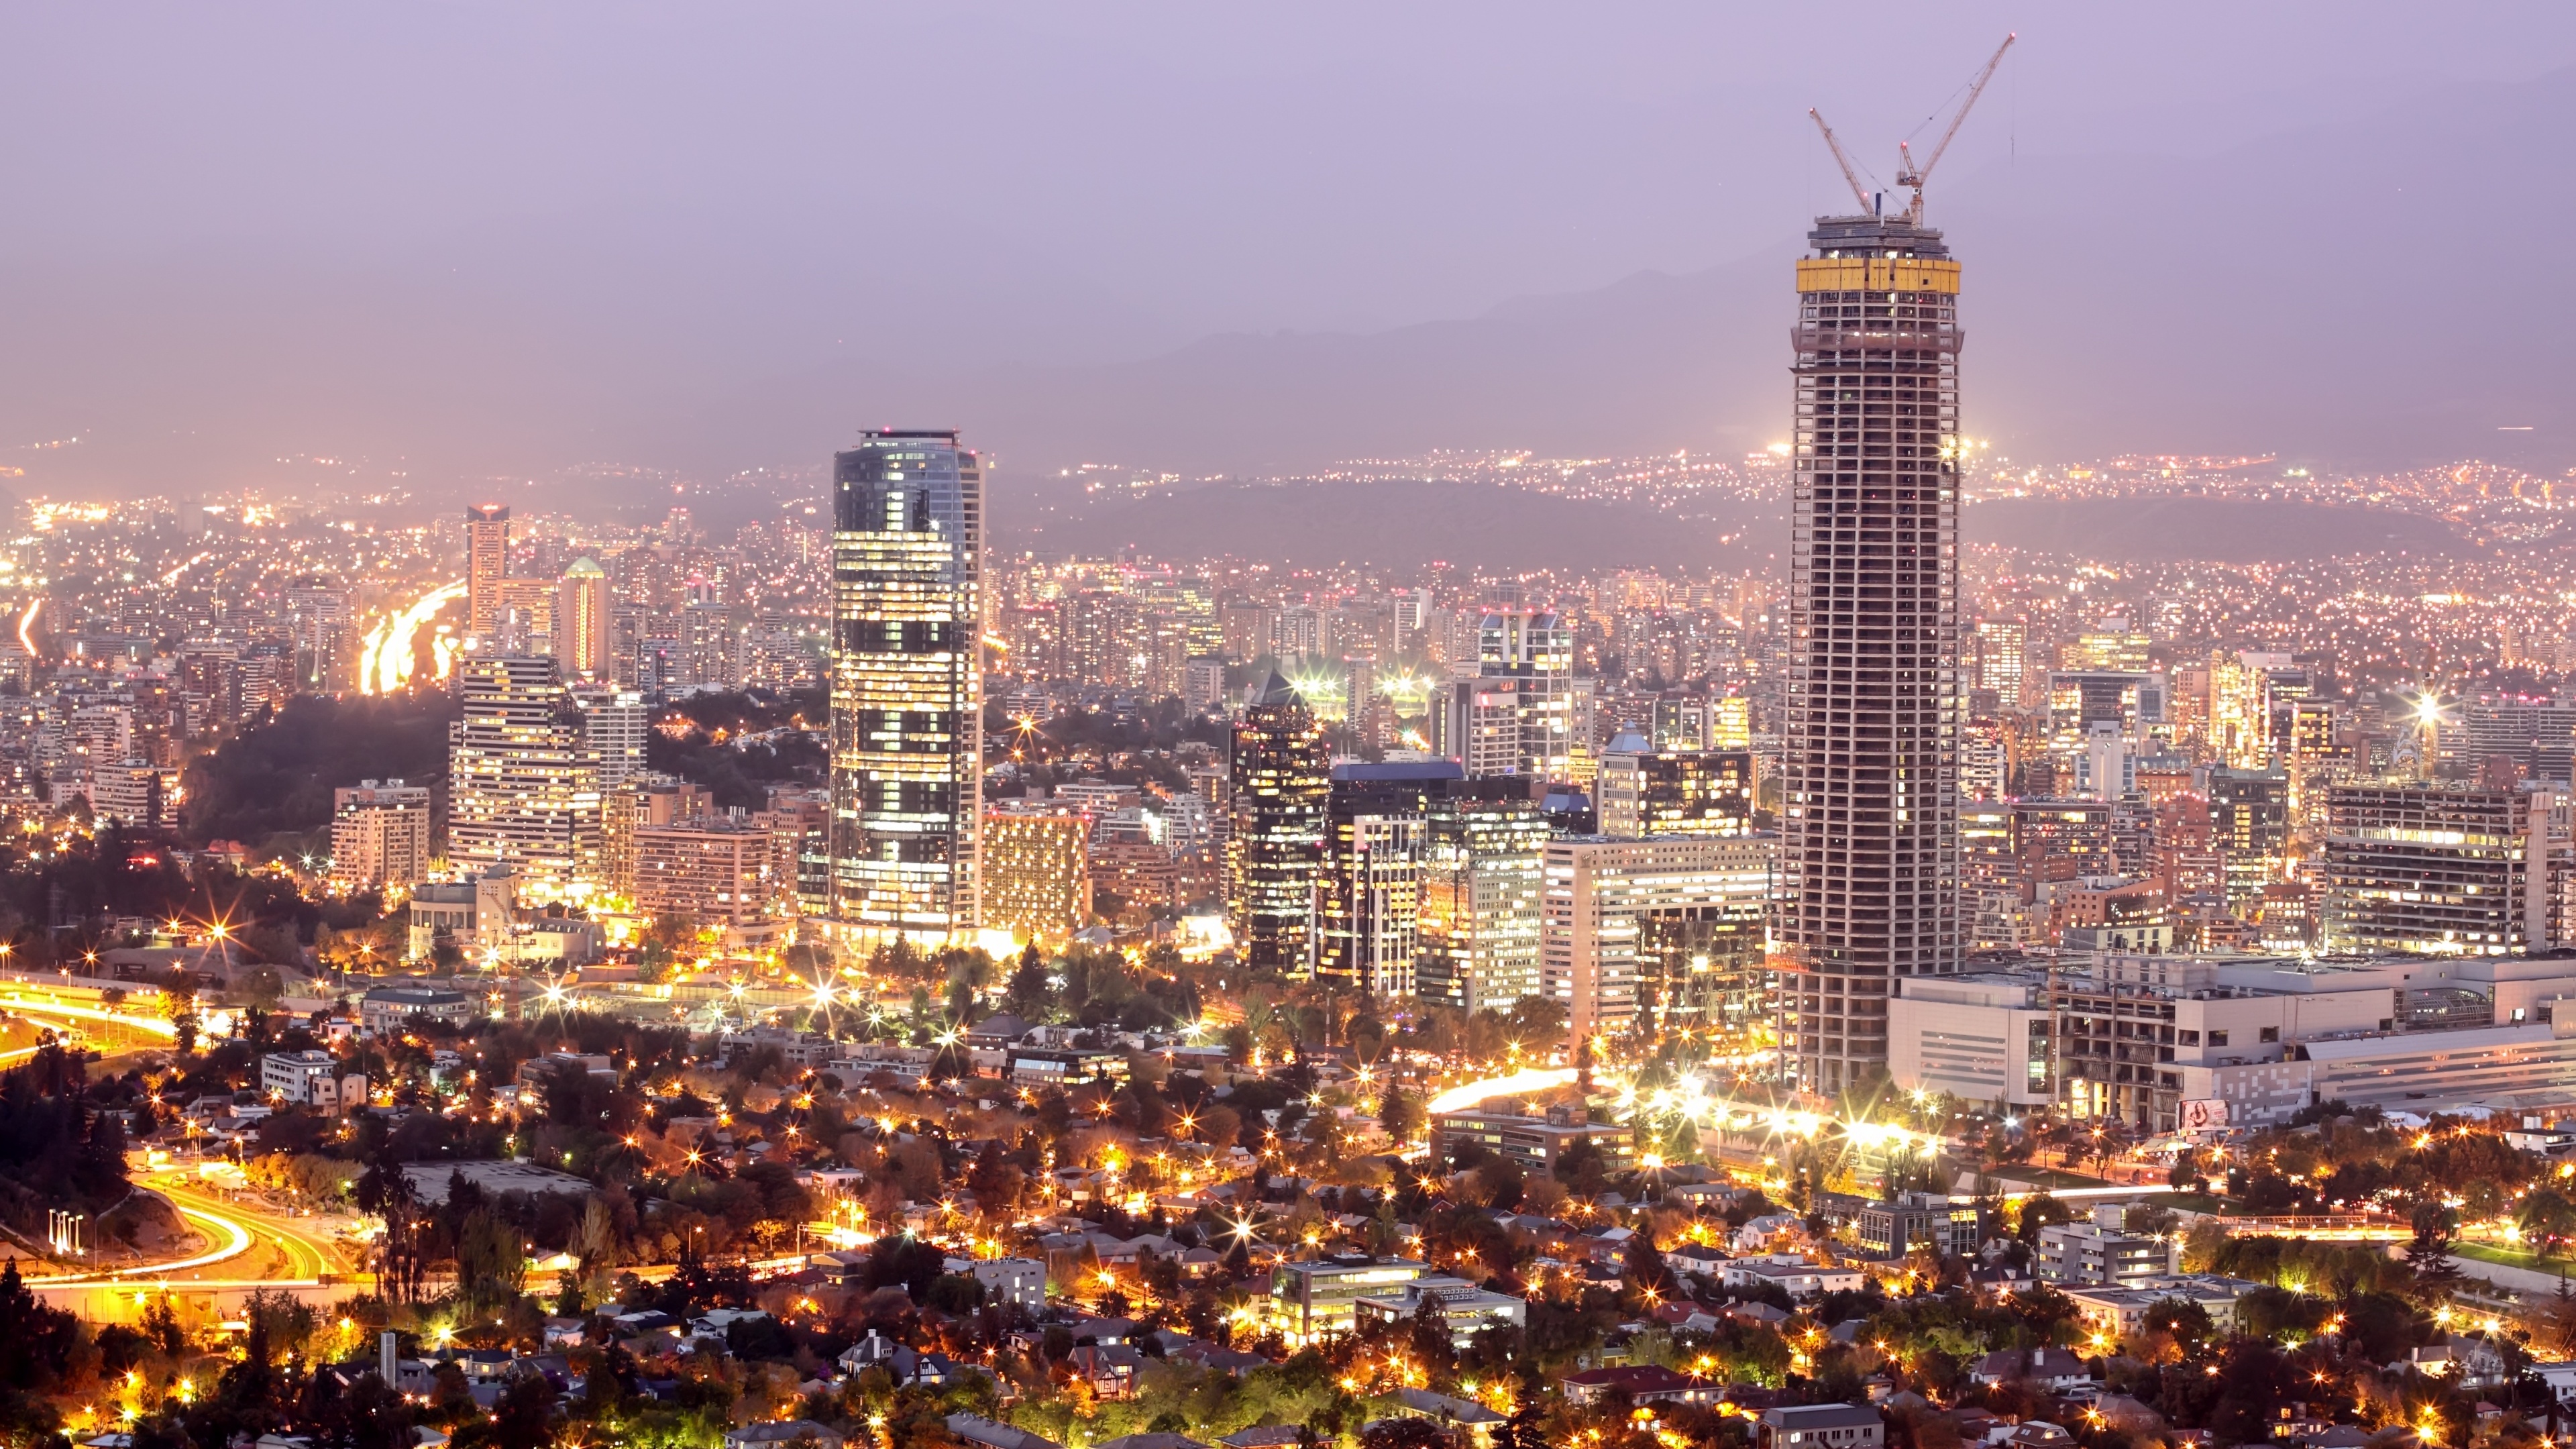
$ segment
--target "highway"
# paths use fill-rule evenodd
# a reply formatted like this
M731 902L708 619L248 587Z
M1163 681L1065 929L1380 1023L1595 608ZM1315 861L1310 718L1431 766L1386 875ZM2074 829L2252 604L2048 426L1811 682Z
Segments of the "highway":
M359 1286L365 1279L343 1270L343 1256L327 1232L312 1226L314 1220L280 1215L255 1206L228 1201L170 1169L137 1182L166 1196L209 1245L184 1256L98 1271L29 1277L30 1287L60 1289L153 1286L241 1289L267 1287L286 1289L319 1288L336 1282Z

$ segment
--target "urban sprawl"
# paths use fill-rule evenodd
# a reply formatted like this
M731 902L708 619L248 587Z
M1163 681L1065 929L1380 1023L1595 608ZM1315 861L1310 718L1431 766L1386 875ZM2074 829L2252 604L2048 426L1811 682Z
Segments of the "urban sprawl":
M390 496L28 503L0 570L14 624L0 666L0 1440L120 1449L595 1445L1187 1449L1741 1445L1748 1449L2542 1446L2576 1392L2576 948L2576 556L2552 547L2557 482L2483 465L2330 480L2262 458L2008 462L1961 432L1957 260L1911 213L1821 219L1798 266L1790 440L1741 460L1456 454L1352 464L1338 479L1441 477L1668 513L1759 503L1788 524L1782 553L1698 572L1306 569L1239 557L1071 557L996 546L987 465L955 431L875 430L727 537L678 507L650 526L607 525L520 503L426 513ZM2471 547L2266 564L2116 562L1979 544L1977 508L1999 499L2343 502L2438 520ZM1148 507L1177 477L1103 466L1090 486Z

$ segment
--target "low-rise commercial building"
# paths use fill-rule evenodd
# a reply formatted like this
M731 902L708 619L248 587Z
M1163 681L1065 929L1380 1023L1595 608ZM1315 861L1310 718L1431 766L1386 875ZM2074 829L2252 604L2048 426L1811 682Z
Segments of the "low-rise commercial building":
M1765 1411L1757 1423L1756 1449L1879 1449L1885 1442L1884 1422L1875 1408L1835 1403L1773 1408Z
M1034 1314L1045 1307L1046 1264L1041 1260L1017 1257L975 1261L969 1271L986 1289L988 1303L1000 1306L1018 1306Z
M1435 1311L1449 1330L1455 1346L1464 1351L1479 1333L1493 1327L1517 1328L1526 1322L1528 1304L1520 1297L1486 1291L1467 1281L1446 1275L1429 1275L1403 1284L1391 1291L1365 1295L1355 1300L1355 1322L1410 1323L1427 1305Z
M1462 1145L1472 1144L1520 1167L1524 1172L1554 1173L1559 1160L1580 1143L1599 1150L1604 1172L1628 1171L1636 1165L1632 1134L1627 1128L1586 1122L1579 1111L1557 1107L1543 1117L1476 1111L1443 1112L1432 1115L1430 1149L1434 1161L1446 1161Z
M2114 1339L2144 1331L2148 1314L2159 1303L2176 1299L2202 1307L2216 1330L2223 1334L2235 1328L2237 1301L2263 1284L2212 1274L2172 1274L2123 1286L2069 1285L2061 1289L2077 1309L2088 1331Z
M365 1098L366 1080L362 1072L343 1072L332 1054L318 1049L266 1055L261 1058L261 1085L264 1092L288 1103L311 1106L329 1112L355 1105Z
M1269 1323L1293 1349L1333 1336L1354 1331L1360 1298L1384 1294L1424 1277L1429 1265L1416 1261L1345 1255L1312 1261L1280 1263L1273 1271Z
M1901 1194L1897 1199L1870 1203L1859 1212L1855 1224L1859 1244L1864 1251L1898 1256L1921 1246L1944 1256L1966 1256L1977 1251L1983 1240L1981 1213L1974 1202L1954 1201L1946 1196L1918 1192Z
M496 868L458 880L420 883L413 887L407 905L408 957L414 961L431 957L442 946L497 962L509 955L516 912L516 876L508 868Z
M366 993L360 1003L360 1019L363 1029L378 1036L396 1034L414 1017L461 1024L482 1015L479 1002L467 993L447 988L408 985L379 988Z
M2126 1285L2169 1277L2180 1271L2180 1242L2128 1231L2116 1225L2119 1208L2105 1211L2111 1220L2051 1225L2041 1229L2036 1256L2037 1275L2045 1281L2057 1284Z

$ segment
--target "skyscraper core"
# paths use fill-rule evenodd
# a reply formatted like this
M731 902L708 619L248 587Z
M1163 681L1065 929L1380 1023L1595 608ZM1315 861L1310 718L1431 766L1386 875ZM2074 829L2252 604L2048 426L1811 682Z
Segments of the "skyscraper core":
M1959 271L1937 232L1897 218L1821 217L1809 239L1815 255L1797 262L1796 401L1783 848L1786 894L1776 938L1788 954L1783 1049L1803 1090L1833 1095L1885 1072L1888 1000L1897 977L1958 971L1962 957L1957 790L1959 711L1957 294Z
M978 630L983 536L979 461L949 430L865 432L859 446L835 457L828 915L839 925L866 933L949 938L979 927L976 834L980 817L981 695Z

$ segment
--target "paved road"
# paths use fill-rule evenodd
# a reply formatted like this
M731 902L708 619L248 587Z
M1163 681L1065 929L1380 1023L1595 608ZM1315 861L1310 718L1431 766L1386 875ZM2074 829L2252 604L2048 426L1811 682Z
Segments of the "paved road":
M2476 1278L2526 1294L2555 1295L2561 1282L2561 1274L2487 1262L2463 1255L2454 1259L2464 1276ZM2570 1277L2576 1277L2576 1271L2571 1271Z

